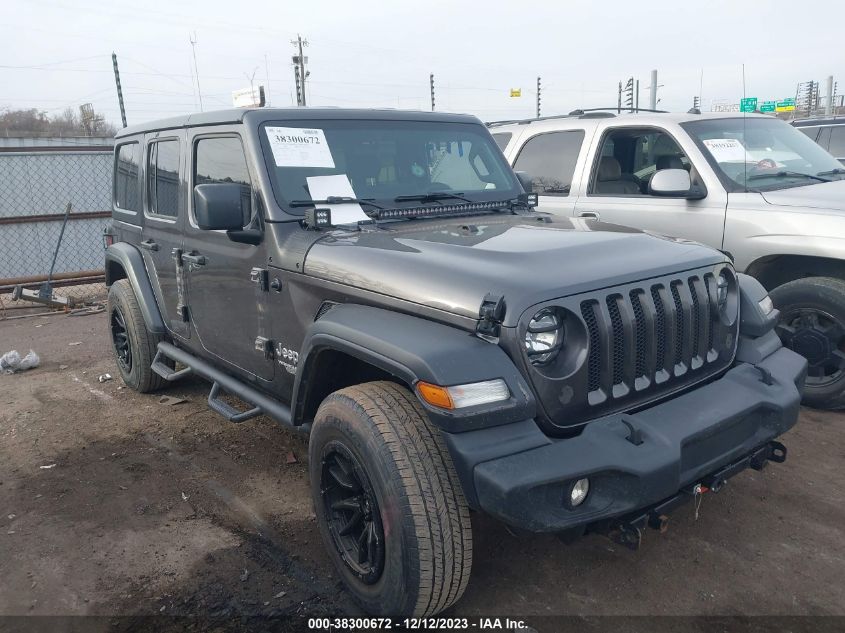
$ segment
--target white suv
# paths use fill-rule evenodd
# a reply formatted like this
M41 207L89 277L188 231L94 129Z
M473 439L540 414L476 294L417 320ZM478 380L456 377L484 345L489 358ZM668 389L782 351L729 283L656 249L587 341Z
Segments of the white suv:
M809 373L804 402L826 408L845 408L845 168L827 152L789 124L766 115L637 112L617 115L607 111L575 111L569 115L489 124L490 131L526 186L539 194L540 210L635 227L656 233L699 241L729 253L738 269L759 278L782 313L779 332L785 344L809 359Z

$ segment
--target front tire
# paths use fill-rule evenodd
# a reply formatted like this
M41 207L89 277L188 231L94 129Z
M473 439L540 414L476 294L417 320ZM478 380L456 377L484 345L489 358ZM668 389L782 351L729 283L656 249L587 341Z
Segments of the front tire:
M824 277L812 277L792 281L774 289L770 294L772 301L781 313L777 330L785 346L808 359L808 374L802 402L809 406L825 409L837 409L845 407L845 282L839 279Z
M165 337L148 332L136 296L128 279L120 279L111 285L108 296L108 305L109 323L113 350L118 370L125 384L138 392L146 393L161 389L167 382L150 368L159 343Z
M319 529L333 562L354 599L370 614L393 616L431 616L451 606L461 597L469 579L472 560L472 534L468 508L448 451L438 429L431 424L416 398L405 388L390 382L372 382L343 389L328 396L317 412L309 443L309 464L312 493Z

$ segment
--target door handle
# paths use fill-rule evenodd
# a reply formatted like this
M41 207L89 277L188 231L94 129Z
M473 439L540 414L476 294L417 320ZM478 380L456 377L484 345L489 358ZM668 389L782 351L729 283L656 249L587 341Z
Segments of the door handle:
M150 239L140 242L139 246L145 250L154 251L159 251L159 246L156 242Z
M578 217L589 219L593 219L599 221L600 219L600 213L596 212L588 211L578 212Z
M203 266L206 264L206 260L205 256L195 253L190 253L188 254L182 254L181 258L183 262L189 263L195 266Z

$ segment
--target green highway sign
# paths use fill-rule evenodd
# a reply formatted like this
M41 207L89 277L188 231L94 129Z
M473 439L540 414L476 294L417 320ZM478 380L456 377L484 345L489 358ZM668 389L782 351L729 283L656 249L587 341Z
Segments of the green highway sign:
M742 112L754 112L757 108L758 99L755 97L750 98L745 98L741 99L740 110Z
M760 111L765 113L770 112L775 112L777 103L776 101L764 101L760 107Z
M795 110L795 98L787 98L776 103L776 112L789 112Z

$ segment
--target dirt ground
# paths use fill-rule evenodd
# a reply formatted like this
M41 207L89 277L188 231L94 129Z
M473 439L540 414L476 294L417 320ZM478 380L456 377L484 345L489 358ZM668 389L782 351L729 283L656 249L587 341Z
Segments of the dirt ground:
M305 439L264 418L234 426L211 412L205 404L207 387L201 380L176 384L165 393L187 400L179 405L160 404L158 395L140 395L122 386L109 350L105 316L56 316L0 321L0 351L34 349L43 358L40 368L15 376L0 375L0 615L67 614L131 615L192 614L202 615L359 614L333 572L318 535L308 492ZM807 615L845 615L845 546L842 539L845 522L845 414L804 410L798 426L783 439L790 452L786 463L735 477L724 492L704 498L696 521L692 505L675 511L668 534L647 533L641 550L635 553L595 535L568 546L551 536L516 538L489 518L473 515L474 569L467 593L451 615ZM108 372L116 378L100 384L97 376Z

